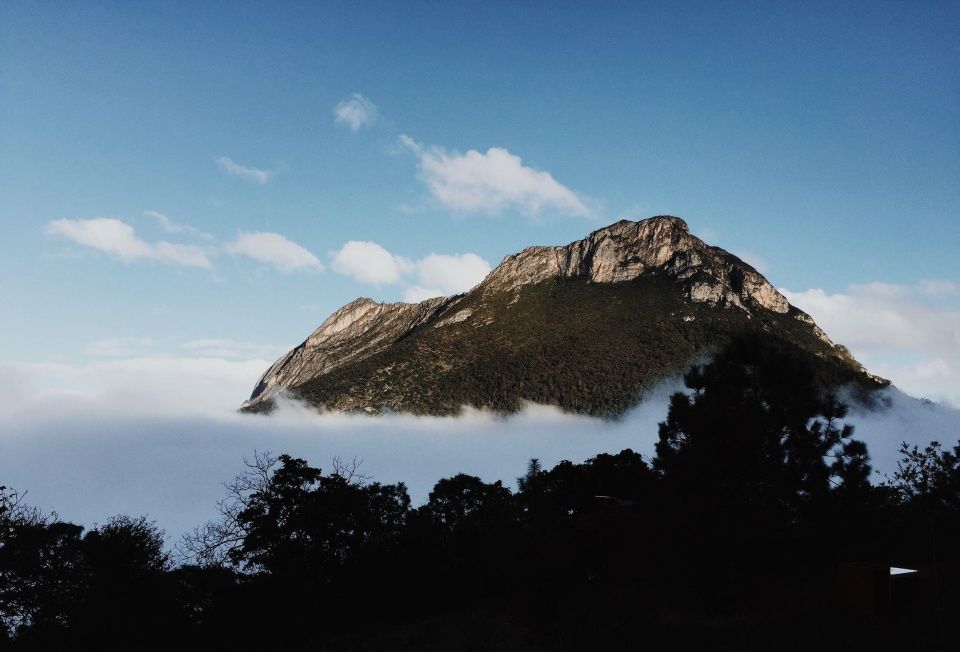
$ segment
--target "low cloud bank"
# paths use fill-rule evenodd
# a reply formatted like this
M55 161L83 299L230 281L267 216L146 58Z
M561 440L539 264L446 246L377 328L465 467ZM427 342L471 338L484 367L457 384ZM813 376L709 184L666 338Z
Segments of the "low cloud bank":
M875 283L850 286L845 292L829 293L819 288L798 292L781 289L790 302L810 314L832 339L847 346L856 358L872 372L890 380L912 395L922 396L960 408L960 285L952 280L923 280L914 285Z
M257 451L287 452L328 470L333 457L364 459L362 470L382 482L406 481L415 504L425 500L435 481L462 471L490 481L500 479L512 487L530 457L538 457L548 467L563 459L581 461L600 452L616 452L629 446L649 458L653 454L658 422L665 418L669 395L681 388L678 378L660 385L620 421L606 421L566 414L552 407L533 405L506 419L483 411L467 410L459 417L320 415L294 402L285 402L273 416L240 415L234 411L260 361L140 359L55 369L50 366L0 370L0 483L29 491L29 502L88 526L117 513L147 514L174 538L215 515L216 501L223 496L222 483L242 471L242 460ZM893 473L900 440L923 444L933 439L954 443L960 433L960 411L915 400L897 391L889 391L890 408L876 413L855 408L849 418L869 447L878 471ZM28 382L28 374L43 374L47 390ZM89 388L85 393L66 385L71 379ZM51 390L49 382L57 377L64 386Z
M884 474L892 475L896 469L899 458L898 452L901 442L923 446L932 441L939 441L947 448L952 448L960 438L960 410L950 406L912 397L895 388L883 391L882 397L886 407L879 409L872 409L850 402L851 408L845 422L855 425L855 437L867 442L875 475L873 479L875 483L882 481Z
M504 419L483 411L468 411L456 418L415 417L401 414L379 417L317 414L296 405L285 405L272 417L224 413L217 416L169 417L141 414L65 395L57 406L36 404L3 424L0 439L0 483L30 491L30 503L58 511L62 517L89 525L116 513L146 514L174 537L213 516L216 502L223 494L222 483L242 471L242 459L258 451L289 452L327 470L333 457L364 459L362 471L383 482L406 481L414 502L422 502L436 481L462 471L490 480L502 479L511 487L530 457L539 457L548 467L563 459L581 461L601 451L617 451L629 447L646 452L653 451L657 422L663 418L667 397L675 387L663 386L621 422L609 422L564 414L553 408L532 405L516 416Z

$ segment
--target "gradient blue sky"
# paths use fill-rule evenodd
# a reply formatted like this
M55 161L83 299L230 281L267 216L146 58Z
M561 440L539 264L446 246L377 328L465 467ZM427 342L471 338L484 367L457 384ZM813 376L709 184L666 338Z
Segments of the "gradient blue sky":
M252 389L259 366L304 337L328 314L357 295L397 301L420 280L417 263L430 254L475 254L491 264L526 245L566 243L618 218L679 214L704 238L758 263L772 282L876 370L912 392L960 404L960 7L957 2L785 3L383 3L51 3L7 1L0 8L0 223L0 362L28 370L39 383L69 383L105 360L220 359ZM506 149L527 167L552 175L553 191L572 193L537 210L496 193L467 206L432 193L424 162L455 163L473 149L482 168L489 148ZM399 280L365 283L339 272L331 256L349 241L370 241L409 261ZM63 236L51 223L112 217L135 229L139 252L126 259ZM310 251L319 263L288 271L243 255L236 239L241 232L273 232ZM356 129L335 119L334 108L357 93L377 108L373 119ZM205 269L159 253L158 241L192 247L210 262ZM166 232L150 210L205 233ZM216 160L222 157L267 176L229 174ZM401 144L401 134L421 144L420 151Z

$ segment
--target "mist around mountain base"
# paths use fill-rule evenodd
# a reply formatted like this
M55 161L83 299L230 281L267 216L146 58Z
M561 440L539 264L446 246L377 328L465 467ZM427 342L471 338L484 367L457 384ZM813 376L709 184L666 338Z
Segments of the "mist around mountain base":
M680 377L661 382L633 409L616 421L565 413L552 406L528 404L518 413L507 417L468 408L456 417L422 417L398 414L376 416L320 413L296 401L282 400L273 415L241 415L227 405L231 391L207 398L194 392L189 406L164 404L183 396L118 396L105 393L95 396L58 393L26 396L5 391L0 408L0 475L7 485L29 493L29 502L46 510L56 510L62 519L91 526L117 514L145 515L164 529L171 544L182 534L216 515L216 502L224 496L223 484L243 470L243 461L258 452L289 453L328 471L333 458L362 461L361 472L382 483L406 482L414 505L424 502L437 480L463 472L512 486L529 458L538 457L546 469L564 459L578 463L599 453L632 448L649 460L653 456L658 423L666 418L669 395L683 388ZM884 390L874 410L854 404L845 422L855 425L857 437L868 443L876 483L895 470L900 441L922 446L935 439L949 444L960 434L960 410L916 399L893 388Z

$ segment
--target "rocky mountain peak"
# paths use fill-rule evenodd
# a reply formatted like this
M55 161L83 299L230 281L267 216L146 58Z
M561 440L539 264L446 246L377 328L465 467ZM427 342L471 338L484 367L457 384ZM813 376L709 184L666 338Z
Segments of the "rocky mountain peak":
M657 238L666 235L671 235L675 232L689 234L689 228L686 222L680 217L669 215L660 215L637 221L626 219L622 219L607 226L596 230L590 234L589 238L599 234L608 234L612 236L629 237Z
M507 257L477 286L464 295L434 298L418 303L379 303L363 296L339 308L301 344L272 365L262 377L244 407L254 410L282 390L308 387L320 403L346 409L400 409L404 406L444 405L443 410L457 408L448 402L458 400L477 405L493 405L503 397L481 399L468 393L456 400L449 392L461 391L512 362L510 351L521 345L540 356L523 364L543 364L544 351L558 350L582 336L577 348L603 348L607 340L625 337L623 329L645 329L675 347L669 355L659 350L647 360L645 373L652 376L669 368L663 355L672 356L675 372L695 339L746 327L782 332L857 376L866 373L842 347L835 347L809 316L794 307L754 268L735 256L692 235L686 222L679 217L664 215L637 221L621 220L590 233L586 238L560 246L532 246ZM553 396L556 386L528 379L520 385L549 393L529 395L530 400L566 401ZM599 352L602 367L619 368L617 358ZM605 331L612 315L628 321L619 330ZM569 328L568 339L547 344L548 339ZM628 303L641 312L618 313ZM647 378L642 373L633 380L639 385ZM581 369L577 373L596 374L596 369ZM566 288L554 297L551 287ZM567 364L563 356L550 364ZM614 304L604 303L612 296L618 297Z
M671 216L660 216L638 221L622 220L593 232L587 237L564 246L535 246L506 257L482 285L493 291L509 291L522 285L540 282L553 277L586 277L595 282L615 282L633 279L650 269L664 265L678 253L691 249L698 241L690 235L688 227L682 219Z
M622 220L593 232L587 237L564 246L544 247L531 247L505 258L480 286L487 291L502 292L514 291L523 285L539 283L550 278L571 277L584 277L595 283L614 283L632 280L646 273L666 273L684 282L686 296L694 301L740 308L749 311L751 305L755 304L775 312L784 313L790 308L787 300L753 267L724 250L710 246L691 234L685 221L676 216L657 216L639 221Z

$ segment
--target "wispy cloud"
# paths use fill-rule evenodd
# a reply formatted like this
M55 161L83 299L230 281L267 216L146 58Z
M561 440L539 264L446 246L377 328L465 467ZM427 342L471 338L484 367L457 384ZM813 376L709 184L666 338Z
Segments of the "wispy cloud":
M238 359L270 359L278 357L289 348L230 339L208 339L189 340L181 345L182 349L195 356L211 358Z
M332 267L335 272L351 277L360 282L380 286L404 282L408 284L404 296L405 300L414 302L433 297L454 294L468 290L482 280L491 270L490 264L478 255L471 253L451 255L443 254L430 254L416 261L393 254L377 243L368 241L349 241L340 249L331 253Z
M306 248L277 233L267 232L245 232L239 234L235 241L226 245L225 249L230 253L247 256L263 263L268 264L281 271L287 272L298 271L323 271L324 267L320 260Z
M781 289L790 302L809 313L834 340L847 346L872 372L890 379L900 388L912 394L950 403L960 408L960 309L949 301L957 284L951 281L923 281L915 285L876 283L850 286L846 292L829 293L819 288L798 292Z
M379 117L379 113L375 104L359 93L353 93L351 97L338 103L333 110L336 123L345 125L355 132L362 127L370 125L377 121Z
M193 236L208 240L213 240L212 235L194 227L186 224L176 223L164 214L159 212L150 210L151 211L144 211L143 215L156 219L164 232L172 234L180 234Z
M151 361L144 364L157 364L156 360L171 360L188 356L193 360L201 358L214 358L230 360L264 360L275 359L290 348L260 343L221 338L205 338L193 339L177 344L174 349L161 347L155 339L150 337L124 336L106 338L90 343L85 350L86 354L98 358L121 358Z
M230 175L237 176L256 183L262 185L266 184L277 173L274 171L261 169L240 164L225 156L220 156L214 160L220 169Z
M142 337L114 337L96 341L87 346L86 350L86 354L98 357L128 357L137 355L154 346L155 342L152 338Z
M186 267L210 269L212 264L204 250L194 245L177 244L164 241L148 242L136 235L134 228L123 221L113 218L95 218L91 219L62 219L53 221L48 224L46 230L48 234L64 237L80 245L101 251L114 256L126 262L132 262L138 260L154 260Z
M548 172L524 165L522 159L504 148L494 147L483 153L474 149L461 153L434 146L425 146L402 134L399 142L418 157L419 177L425 184L433 197L445 207L458 212L496 214L506 209L515 209L532 216L547 210L563 215L590 217L595 213L588 205L588 201L558 181Z
M764 258L759 255L747 250L736 250L732 252L742 260L752 266L758 271L763 274L769 273L770 269L770 265Z

